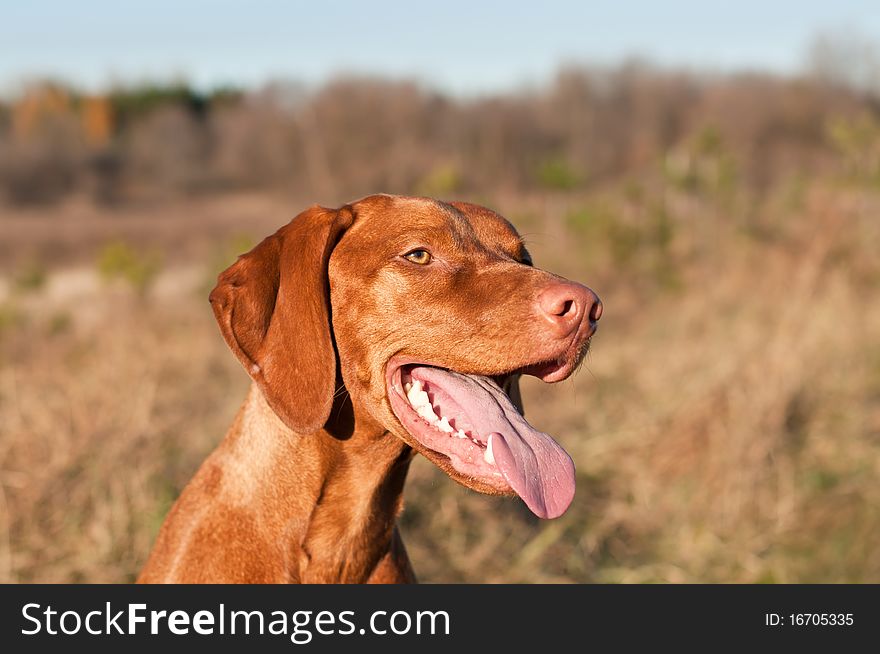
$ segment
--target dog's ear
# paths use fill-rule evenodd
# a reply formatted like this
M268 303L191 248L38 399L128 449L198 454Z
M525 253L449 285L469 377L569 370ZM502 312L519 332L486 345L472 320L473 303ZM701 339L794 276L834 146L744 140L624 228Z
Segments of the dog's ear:
M508 376L504 384L503 389L519 412L520 414L524 416L524 408L521 395L519 382L521 376L518 374Z
M335 388L336 360L331 332L328 269L329 257L338 240L355 218L348 206L337 211L315 206L305 211L258 245L219 275L217 285L210 295L210 301L225 341L259 387L269 405L288 427L298 433L311 433L323 427L329 417Z

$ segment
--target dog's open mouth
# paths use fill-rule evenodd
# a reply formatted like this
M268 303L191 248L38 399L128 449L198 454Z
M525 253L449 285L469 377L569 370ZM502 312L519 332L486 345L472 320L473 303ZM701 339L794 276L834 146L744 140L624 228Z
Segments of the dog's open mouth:
M454 470L464 477L497 492L516 492L533 512L541 518L554 518L563 514L573 499L575 488L574 464L565 450L548 435L534 429L517 410L508 396L491 377L464 374L420 363L389 364L387 378L392 409L411 436L426 449L447 459Z

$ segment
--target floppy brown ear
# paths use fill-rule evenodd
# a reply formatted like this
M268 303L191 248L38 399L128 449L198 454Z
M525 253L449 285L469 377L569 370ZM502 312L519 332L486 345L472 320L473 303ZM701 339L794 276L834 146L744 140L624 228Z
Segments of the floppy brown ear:
M337 211L315 206L296 216L291 222L263 241L219 275L217 284L209 298L224 339L261 390L269 405L288 427L299 433L311 433L323 427L329 417L335 388L336 360L331 333L328 270L329 257L343 231L352 224L353 214L348 206Z

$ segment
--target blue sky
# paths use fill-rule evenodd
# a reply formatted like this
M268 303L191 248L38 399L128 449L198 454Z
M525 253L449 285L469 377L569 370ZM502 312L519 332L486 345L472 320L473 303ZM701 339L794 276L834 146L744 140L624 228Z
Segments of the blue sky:
M201 0L154 0L150 2L95 0L0 0L0 89L13 89L21 80L34 76L53 76L95 89L113 80L157 80L184 77L204 87L227 83L253 85L278 77L315 83L341 71L418 78L443 89L470 94L543 82L561 63L582 62L609 64L635 54L663 65L715 70L756 69L789 72L802 68L807 47L816 33L851 31L880 43L880 2L851 0L740 0L736 2L685 0L586 2L547 0L488 2L450 0L429 2L312 0L308 2Z

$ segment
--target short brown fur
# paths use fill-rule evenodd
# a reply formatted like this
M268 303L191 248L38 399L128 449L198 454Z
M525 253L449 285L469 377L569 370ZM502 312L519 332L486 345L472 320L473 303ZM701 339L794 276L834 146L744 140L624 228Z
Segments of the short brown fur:
M408 465L417 450L457 480L481 492L500 492L455 471L446 458L420 445L402 426L389 405L385 377L388 360L402 355L465 373L491 375L504 381L511 397L518 402L517 371L560 356L560 339L552 338L534 309L536 295L549 286L572 283L532 267L519 235L507 221L490 210L469 204L379 195L333 210L313 206L223 271L210 297L223 337L253 379L253 386L222 444L206 460L167 516L139 582L380 583L414 582L415 577L396 527ZM418 247L429 247L434 256L433 268L412 264L401 256Z

